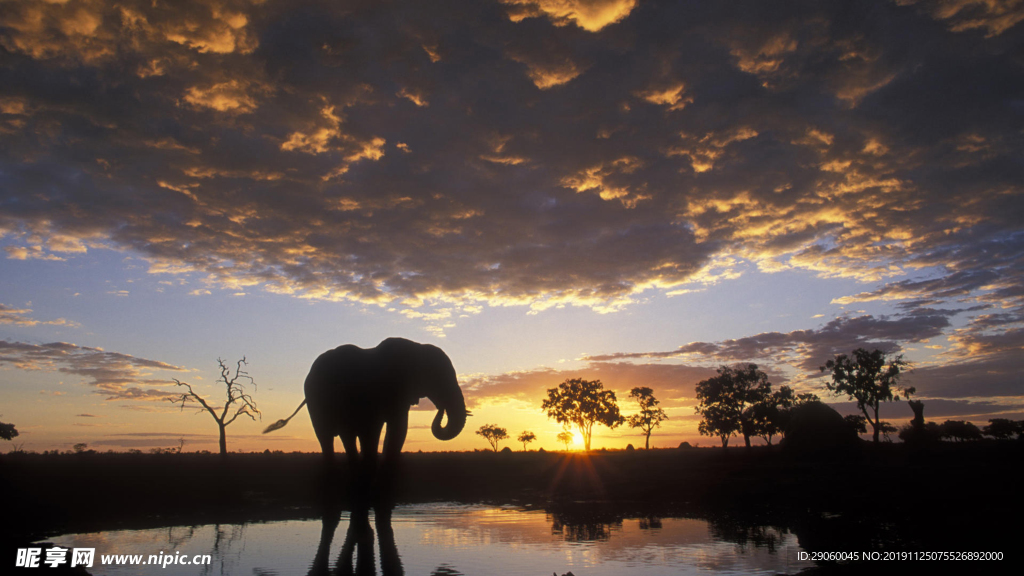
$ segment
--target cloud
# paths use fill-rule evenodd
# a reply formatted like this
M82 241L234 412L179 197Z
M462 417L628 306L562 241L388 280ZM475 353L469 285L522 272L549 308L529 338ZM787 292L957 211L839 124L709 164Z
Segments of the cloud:
M70 2L11 2L4 5L5 30L0 42L9 52L22 53L40 59L69 59L92 63L113 58L125 48L146 52L156 47L180 46L184 50L199 54L251 53L257 45L245 13L250 3L245 1L209 2L198 1L177 2L173 9L158 7L140 0L130 0L113 4L97 0L79 0ZM159 70L160 64L150 63L150 70Z
M819 367L836 354L848 354L856 348L879 349L889 354L901 353L910 344L923 342L945 335L952 345L936 357L922 362L903 374L903 383L917 388L917 396L931 403L949 400L943 406L957 406L942 413L956 415L978 415L1019 412L1024 402L1019 381L1024 365L1020 351L1024 346L1024 318L1015 313L983 314L972 317L962 328L952 328L951 319L973 310L946 310L915 306L898 316L844 316L836 318L817 328L784 333L770 332L715 342L691 342L673 350L644 352L624 352L587 356L582 358L593 366L612 365L631 365L636 362L655 362L649 365L678 366L661 362L685 362L690 365L725 364L753 362L768 371L774 384L786 383L802 391L813 391L829 402L837 400L822 390Z
M79 323L60 318L54 320L44 321L37 320L28 316L33 310L26 308L14 308L0 303L0 324L7 324L21 326L37 326L41 325L64 326L75 328L80 327Z
M540 411L540 403L547 391L569 378L596 379L615 392L621 410L628 414L636 409L629 397L629 390L637 385L651 387L670 417L660 434L694 434L700 417L694 413L696 384L717 374L716 367L690 364L708 361L692 355L684 358L685 364L662 362L636 363L637 356L615 354L603 356L615 360L598 360L598 356L587 359L587 365L579 369L561 370L544 367L492 375L476 375L462 378L461 384L469 407L475 411L495 406L504 409L520 408ZM1019 418L1024 412L1024 396L1021 396L1016 376L1023 367L1018 355L1007 355L995 363L969 362L959 366L948 365L919 368L904 374L903 384L917 387L916 398L924 399L926 419L940 421L947 419L966 419L981 423L996 417ZM785 365L772 358L758 358L760 368L767 372L774 388L783 385L794 386L799 393L812 392L843 414L859 413L855 403L842 396L830 395L820 380L794 378ZM914 417L906 402L883 403L881 416L899 425ZM735 357L715 356L715 364L735 364ZM418 409L433 410L432 406L424 402ZM713 345L704 345L709 352ZM740 362L755 360L748 357Z
M1000 2L977 0L941 0L934 2L918 2L918 0L898 0L899 4L917 6L937 20L945 22L951 31L960 32L979 30L985 31L987 37L997 36L1012 28L1024 19L1024 4L1018 1Z
M546 16L557 26L563 26L570 22L590 32L596 32L609 25L618 22L627 17L636 6L638 0L501 0L510 7L509 16L513 21L519 21L525 18Z
M226 82L219 83L204 87L196 86L189 87L184 96L184 101L196 107L207 108L222 112L245 113L253 111L257 105L256 101L249 93L245 85L237 80L231 80Z
M932 310L923 309L901 317L847 316L835 318L819 328L800 330L785 333L767 332L746 337L715 342L691 342L674 350L649 352L604 354L587 357L589 361L680 358L709 360L724 363L758 361L789 364L803 371L816 374L825 361L840 353L848 354L856 348L880 349L887 353L900 351L900 343L924 341L941 335L950 325L949 319L956 311Z
M605 387L616 392L619 403L628 401L629 390L638 386L648 386L656 389L658 397L666 407L677 407L681 405L692 405L695 383L715 375L716 371L712 368L674 364L637 364L626 362L591 362L587 367L573 370L560 370L545 368L491 375L469 377L461 382L468 406L472 408L488 404L499 404L509 402L535 402L537 410L548 389L555 388L566 379L581 378L592 380L601 380Z
M925 405L924 414L926 421L933 421L940 423L947 419L968 420L980 425L993 418L1008 418L1015 419L1024 409L1024 402L1018 397L1007 401L969 400L953 400L930 398L923 400ZM898 425L909 422L914 416L913 411L906 402L881 403L879 412L881 418ZM832 407L842 414L862 414L855 402L844 401L832 402L833 398L826 398Z
M191 270L196 294L216 288L411 309L426 315L481 306L522 306L533 312L566 305L618 312L652 290L681 295L717 262L751 263L762 271L799 270L866 283L835 303L839 305L881 298L1017 308L1021 302L1024 206L1020 135L1006 120L1019 114L1017 6L973 2L864 6L832 1L777 9L752 1L696 9L693 4L614 1L454 2L443 9L412 2L305 3L189 2L171 9L140 0L115 3L80 1L63 3L2 2L0 41L8 56L0 66L0 240L9 259L71 261L99 248L127 251L152 261L154 274ZM1003 324L984 332L990 341L1014 326ZM452 320L436 318L435 331Z
M99 394L106 396L108 400L160 400L174 395L171 391L142 386L167 386L174 383L167 379L152 378L152 373L160 371L183 372L184 368L161 362L91 347L86 347L64 342L55 342L44 344L33 344L20 342L0 341L0 366L9 366L20 370L39 371L52 371L79 376Z

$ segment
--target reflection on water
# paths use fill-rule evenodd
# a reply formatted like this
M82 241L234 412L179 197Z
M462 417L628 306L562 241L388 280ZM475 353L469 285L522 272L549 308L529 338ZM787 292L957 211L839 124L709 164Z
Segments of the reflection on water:
M686 518L632 517L599 512L583 514L499 507L431 504L396 507L392 514L344 513L332 518L239 525L214 525L68 535L52 540L62 546L95 548L97 561L90 574L129 574L158 572L165 575L226 574L264 575L307 574L459 575L499 573L530 575L573 572L577 574L693 574L711 572L723 574L795 573L813 564L796 560L800 547L792 534L780 528ZM183 555L211 554L214 563L202 569L194 566L136 567L100 566L101 554L160 554Z

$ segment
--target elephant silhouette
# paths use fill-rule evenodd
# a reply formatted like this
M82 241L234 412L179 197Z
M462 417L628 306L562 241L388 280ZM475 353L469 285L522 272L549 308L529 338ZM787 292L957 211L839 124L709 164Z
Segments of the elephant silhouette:
M357 463L362 462L360 478L368 482L376 467L381 433L386 423L383 451L386 461L396 462L406 439L410 409L426 396L438 409L431 425L432 435L441 440L451 440L462 431L469 413L451 361L440 348L400 338L387 338L374 348L365 349L352 345L344 345L321 354L313 363L304 385L305 398L292 415L267 427L264 433L280 429L306 405L326 463L330 465L334 458L334 436L340 437L351 467L357 471ZM447 423L442 425L446 413Z

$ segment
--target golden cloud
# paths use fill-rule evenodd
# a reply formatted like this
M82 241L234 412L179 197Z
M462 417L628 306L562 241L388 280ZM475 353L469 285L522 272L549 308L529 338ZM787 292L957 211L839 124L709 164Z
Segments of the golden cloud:
M637 0L502 0L503 3L510 6L509 17L513 22L518 22L525 18L547 16L557 26L564 26L571 22L583 29L592 32L597 32L607 26L621 21L627 17L637 5Z
M189 88L184 95L185 102L197 107L209 108L220 112L241 113L251 113L257 106L257 101L249 94L250 86L246 83L236 79L207 86L194 86Z

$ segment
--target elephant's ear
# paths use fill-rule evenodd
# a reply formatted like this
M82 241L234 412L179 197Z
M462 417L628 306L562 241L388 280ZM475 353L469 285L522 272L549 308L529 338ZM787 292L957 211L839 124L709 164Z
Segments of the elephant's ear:
M410 351L404 366L406 373L404 377L407 384L406 395L410 406L415 406L430 393L430 385L431 357L436 347L417 343L414 349Z

